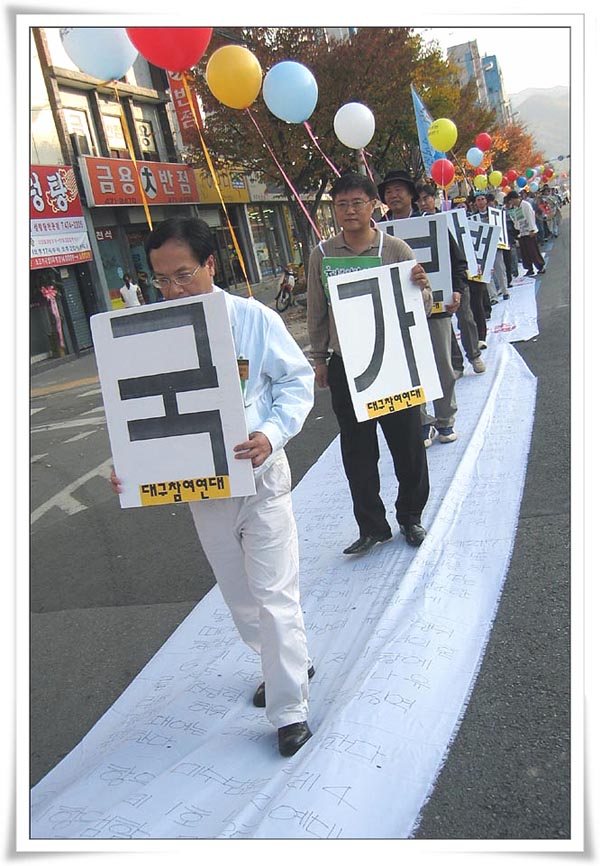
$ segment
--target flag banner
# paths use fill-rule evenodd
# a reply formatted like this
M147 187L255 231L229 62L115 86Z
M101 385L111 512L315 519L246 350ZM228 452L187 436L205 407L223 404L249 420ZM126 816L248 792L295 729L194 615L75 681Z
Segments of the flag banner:
M418 135L421 154L427 176L431 176L431 166L438 158L445 158L446 154L433 148L428 139L427 132L433 120L412 84L411 85L411 91Z

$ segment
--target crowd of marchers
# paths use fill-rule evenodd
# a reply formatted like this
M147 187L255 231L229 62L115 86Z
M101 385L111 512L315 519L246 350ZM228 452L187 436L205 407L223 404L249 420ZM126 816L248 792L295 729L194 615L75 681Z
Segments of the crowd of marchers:
M341 453L359 536L352 543L340 542L340 554L357 557L395 538L380 493L378 430L380 426L392 457L397 483L394 513L402 541L416 548L428 537L421 518L430 493L427 450L434 438L446 445L455 441L456 383L467 361L478 376L485 373L486 326L493 305L508 299L520 260L528 276L545 273L540 245L559 232L561 199L556 195L556 207L546 214L539 201L555 193L545 189L539 198L528 192L511 192L498 202L495 193L479 193L442 202L439 190L427 183L419 184L402 169L388 172L379 186L362 173L349 173L335 179L330 192L340 230L333 237L320 241L311 252L307 280L307 323L312 355L312 366L275 311L255 300L225 293L237 357L247 359L243 388L248 437L234 448L233 458L252 462L257 492L251 496L190 503L195 529L243 641L260 656L263 679L249 701L263 709L277 732L280 755L291 756L313 736L309 726L309 681L318 671L318 661L311 658L300 601L299 580L301 561L291 497L291 479L284 446L300 431L314 403L314 386L329 389L332 409L339 424ZM345 362L336 327L322 260L334 257L343 270L343 259L365 258L365 266L377 260L382 266L413 260L409 278L420 292L443 394L429 410L423 403L365 421L357 421L348 385ZM450 233L452 300L443 310L433 309L433 297L427 274L407 242L389 234L382 223L436 212L443 207L466 207L473 217L487 222L489 207L506 207L510 248L496 252L492 280L487 284L469 277L465 256ZM198 218L173 218L152 231L144 244L154 273L148 281L167 301L222 291L215 284L215 246L209 226ZM144 304L143 292L128 279L122 291L123 300L132 305ZM111 478L113 490L120 493L127 467ZM462 349L451 321L456 314Z

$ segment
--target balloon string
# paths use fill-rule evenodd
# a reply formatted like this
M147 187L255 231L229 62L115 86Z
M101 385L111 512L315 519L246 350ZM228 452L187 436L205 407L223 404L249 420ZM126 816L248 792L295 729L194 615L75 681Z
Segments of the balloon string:
M137 165L133 145L128 126L119 97L118 89L114 85L114 90L119 110L126 143L130 158L134 166L138 178L143 205L149 227L152 232L153 226L147 199Z
M325 154L321 148L310 126L307 121L304 121L303 124L309 135L311 139L328 164L332 169L335 174L339 177L341 176L339 170L335 166Z
M313 221L299 195L296 191L293 185L287 176L284 170L278 161L272 149L265 138L258 124L248 107L246 110L260 135L271 156L278 167L281 173L297 200L301 208L320 242L321 236L319 231Z
M374 183L374 179L371 171L365 156L365 153L364 148L360 148L360 155L361 159L365 166L371 181Z
M188 81L188 72L182 72L182 79L187 98L191 109L198 132L203 151L216 189L222 206L233 243L246 283L249 297L252 297L252 292L245 265L242 253L240 248L223 199L214 167L213 163L201 132L201 124L200 119L197 114L197 102L192 97Z

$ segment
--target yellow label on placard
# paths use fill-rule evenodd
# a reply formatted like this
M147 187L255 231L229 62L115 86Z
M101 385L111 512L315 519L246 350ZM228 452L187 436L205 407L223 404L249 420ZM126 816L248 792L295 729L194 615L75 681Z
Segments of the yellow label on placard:
M194 478L175 481L147 483L139 486L141 502L142 506L148 506L209 499L230 498L230 487L229 476L213 476L215 477Z
M443 302L434 302L432 308L431 313L434 314L445 312L445 308Z
M393 413L420 404L426 403L426 397L423 389L419 387L409 391L394 395L367 403L366 406L369 418L374 418L384 415Z

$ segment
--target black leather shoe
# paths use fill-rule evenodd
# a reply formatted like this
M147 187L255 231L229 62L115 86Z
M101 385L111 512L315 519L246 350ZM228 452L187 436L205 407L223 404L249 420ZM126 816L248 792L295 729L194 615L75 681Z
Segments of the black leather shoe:
M427 532L423 526L419 524L411 524L407 526L400 526L401 533L405 536L407 543L413 546L420 546L425 539Z
M278 739L279 751L282 756L287 757L291 756L297 752L312 735L307 722L296 722L278 729Z
M253 697L253 702L254 706L263 708L266 707L265 682L262 682L257 689ZM311 666L308 670L308 678L310 679L314 676L315 672L314 666Z
M343 551L344 554L360 554L365 553L377 544L386 542L392 538L392 534L391 531L388 535L375 537L367 535L361 535L355 542L345 549Z

